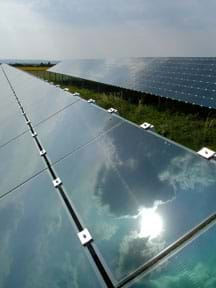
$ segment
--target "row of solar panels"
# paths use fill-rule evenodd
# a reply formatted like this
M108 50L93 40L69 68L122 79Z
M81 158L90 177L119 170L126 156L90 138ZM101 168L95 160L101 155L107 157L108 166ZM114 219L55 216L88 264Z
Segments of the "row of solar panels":
M176 100L190 103L210 108L216 108L216 58L212 57L194 58L184 58L179 57L175 58L133 58L111 59L96 59L74 60L64 60L48 70L54 72L106 84L137 91L151 94Z
M0 287L124 287L175 287L174 283L179 283L180 287L184 287L185 280L189 287L206 287L214 287L216 256L214 252L214 244L216 240L215 226L216 196L216 164L214 160L207 161L193 152L171 142L150 131L145 130L74 95L9 66L2 64L0 72L0 96L1 100L0 115L1 119L0 130L0 256L1 260L0 279ZM90 240L82 247L78 232L83 232L82 226L90 231ZM185 248L173 255L176 248ZM198 278L202 270L206 273ZM195 235L194 241L188 241Z

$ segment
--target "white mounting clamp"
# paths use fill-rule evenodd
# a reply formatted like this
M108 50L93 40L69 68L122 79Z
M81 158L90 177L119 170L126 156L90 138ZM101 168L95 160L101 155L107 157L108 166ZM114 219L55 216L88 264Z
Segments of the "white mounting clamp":
M79 231L78 236L80 241L83 246L84 246L91 242L93 239L87 228L85 228L80 232Z
M144 123L140 125L140 127L146 130L150 129L154 129L154 125L151 124L147 122L144 122Z
M81 93L76 92L71 94L74 96L78 96L79 98L80 94Z
M86 101L89 103L95 104L97 102L93 99L91 98Z
M37 133L35 131L33 134L32 132L32 137L36 137L37 135Z
M110 107L107 111L112 114L115 113L115 114L119 114L117 109L111 107L111 109Z
M208 148L204 147L196 153L198 153L198 154L204 158L209 160L210 159L214 157L215 155L216 157L216 152Z
M46 155L46 150L42 149L41 151L40 149L40 156L42 156Z
M53 180L53 184L55 188L58 188L62 183L61 179L59 178L55 178L57 179Z
M32 121L28 120L26 122L27 125L31 124L31 122Z

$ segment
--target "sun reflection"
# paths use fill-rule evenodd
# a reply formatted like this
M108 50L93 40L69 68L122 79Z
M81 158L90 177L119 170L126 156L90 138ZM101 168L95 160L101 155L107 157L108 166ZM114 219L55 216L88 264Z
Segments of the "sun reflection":
M153 207L155 208L142 208L142 209L139 214L141 218L140 223L140 231L139 235L142 239L143 238L147 237L151 239L158 237L161 233L163 229L163 222L161 217L156 211L157 207Z

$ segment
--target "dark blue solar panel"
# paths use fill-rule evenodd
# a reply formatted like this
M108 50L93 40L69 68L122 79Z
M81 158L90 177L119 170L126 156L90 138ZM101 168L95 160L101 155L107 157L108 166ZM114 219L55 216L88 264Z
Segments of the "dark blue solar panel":
M177 100L191 103L212 108L216 108L216 58L188 58L180 58L137 58L115 59L105 60L101 59L83 60L71 60L63 61L48 70L49 71L68 75L107 84L129 89L148 93Z

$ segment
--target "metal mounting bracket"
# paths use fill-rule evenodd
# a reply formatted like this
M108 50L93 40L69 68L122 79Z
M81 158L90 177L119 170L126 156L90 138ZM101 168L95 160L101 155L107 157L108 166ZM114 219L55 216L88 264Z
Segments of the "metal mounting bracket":
M214 157L215 155L216 157L216 152L208 148L204 147L196 153L198 153L198 154L204 158L209 160L210 159Z
M76 96L78 96L79 98L80 94L81 93L76 92L71 95Z
M93 99L91 98L86 101L89 103L95 104L97 102Z
M91 242L93 239L87 228L85 228L80 232L79 231L78 236L80 241L83 246L84 246Z
M59 178L57 178L53 180L53 184L55 188L58 188L62 183L61 179Z
M36 137L37 135L37 133L35 131L33 134L32 132L32 137Z
M150 129L154 129L154 125L151 124L147 122L144 122L144 123L140 125L140 127L146 130Z
M40 149L40 156L42 156L46 155L46 150L42 149L41 151Z
M31 122L32 121L28 120L26 122L27 125L31 124Z
M115 113L115 114L119 114L117 109L111 107L111 109L110 107L107 111L112 114Z

